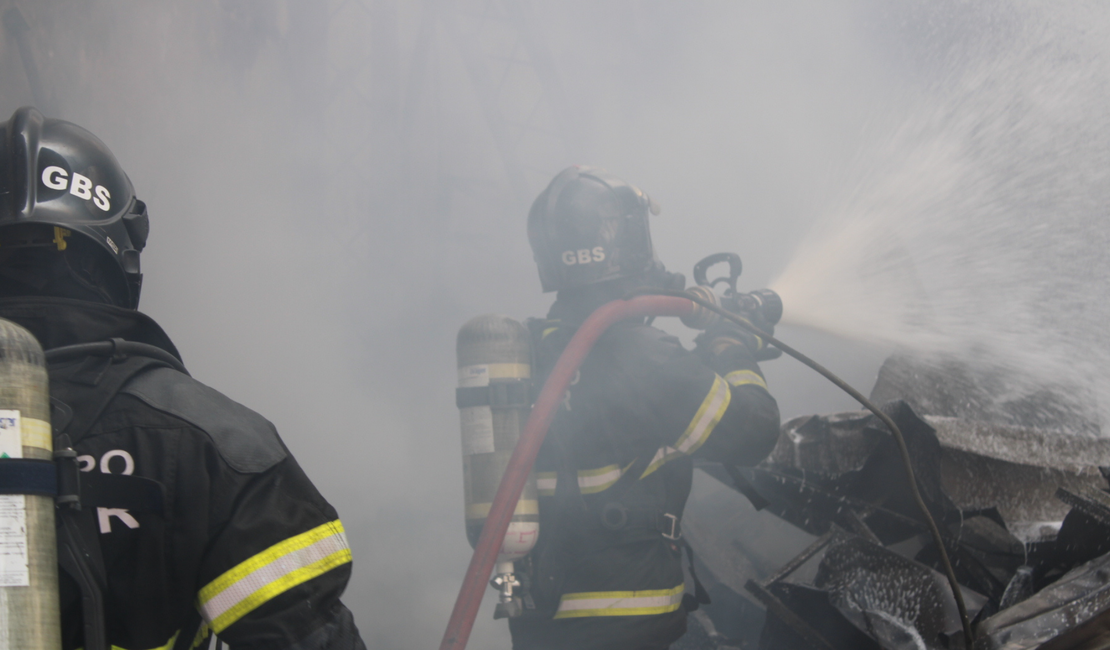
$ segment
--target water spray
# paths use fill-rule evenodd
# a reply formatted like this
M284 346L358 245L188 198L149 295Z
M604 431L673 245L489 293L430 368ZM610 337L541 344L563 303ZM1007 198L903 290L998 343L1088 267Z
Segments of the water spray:
M645 287L599 307L581 325L557 361L533 406L531 413L509 460L488 512L440 646L440 650L464 650L473 626L488 579L501 550L502 542L545 436L572 378L598 339L613 324L626 319L662 316L678 316L689 326L707 327L718 318L728 320L813 369L858 401L888 427L897 443L912 495L926 522L936 546L960 616L966 647L972 647L973 637L969 616L941 534L920 493L907 446L900 430L893 420L860 392L817 362L754 325L751 321L775 324L782 316L782 302L776 293L766 289L748 293L737 292L735 283L742 269L739 256L729 253L708 256L695 266L694 275L697 286L685 291ZM729 276L709 281L705 275L708 268L720 262L729 262ZM723 282L729 285L720 300L711 288Z
M967 647L971 647L973 639L969 618L963 597L940 532L920 493L907 446L900 430L892 419L864 395L832 372L806 355L777 339L753 323L777 324L783 315L783 304L779 295L768 288L746 293L736 290L736 282L742 271L741 258L734 253L717 253L701 260L693 267L696 286L682 291L647 288L635 290L625 297L661 295L688 299L696 305L691 315L682 318L682 322L692 328L705 329L722 317L761 338L766 343L796 359L823 376L852 397L876 416L888 427L897 443L908 483L915 502L927 523L954 597L959 613ZM717 264L728 262L730 275L710 280L707 276L707 270ZM720 300L712 289L719 284L727 285Z

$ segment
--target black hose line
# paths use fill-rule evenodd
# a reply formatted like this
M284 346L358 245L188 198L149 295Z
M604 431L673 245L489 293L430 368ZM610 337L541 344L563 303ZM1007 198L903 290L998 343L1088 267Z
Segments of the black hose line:
M855 399L882 421L890 430L898 445L909 485L915 501L927 523L954 597L959 612L967 649L971 648L974 640L970 621L962 593L949 558L943 538L937 525L919 491L908 448L900 430L892 419L861 393L826 368L804 354L759 329L744 319L721 308L716 305L684 291L648 288L632 290L625 299L639 295L661 295L686 298L747 330L819 373Z

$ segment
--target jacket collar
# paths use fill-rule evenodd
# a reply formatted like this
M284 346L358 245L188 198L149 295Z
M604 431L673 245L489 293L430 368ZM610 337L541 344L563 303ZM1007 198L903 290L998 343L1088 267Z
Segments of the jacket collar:
M38 340L45 350L71 345L96 342L116 338L153 345L171 353L180 360L180 354L168 336L154 320L140 312L115 306L73 299L49 297L14 297L0 299L0 317L10 320L28 329Z
M560 291L547 316L548 320L558 320L562 326L577 328L598 308L607 303L622 298L631 290L644 285L643 279L639 277L621 278L602 283L593 284ZM642 322L642 318L633 320Z

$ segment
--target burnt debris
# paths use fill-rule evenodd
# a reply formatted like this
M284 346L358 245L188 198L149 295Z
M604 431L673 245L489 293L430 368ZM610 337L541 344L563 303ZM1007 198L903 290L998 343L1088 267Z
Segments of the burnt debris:
M965 647L953 595L939 568L938 552L905 482L894 440L878 418L863 411L796 418L784 424L778 445L766 461L751 469L704 463L682 525L698 557L697 570L715 601L689 620L692 631L675 650L718 648L781 650L933 649ZM890 397L883 409L895 421L907 440L922 497L940 528L975 629L975 650L1002 650L1110 647L1110 496L1104 468L1110 467L1110 441L1098 436L1097 422L1048 389L998 399L991 396L1001 376L944 362L947 374L906 357L894 357L885 364L871 397Z

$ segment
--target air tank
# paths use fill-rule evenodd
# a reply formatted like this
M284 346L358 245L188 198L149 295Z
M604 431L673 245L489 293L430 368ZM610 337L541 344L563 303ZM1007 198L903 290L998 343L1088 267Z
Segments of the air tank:
M27 494L0 494L0 650L57 650L61 649L57 559L53 497ZM41 346L27 330L7 320L0 319L0 459L17 458L52 461L52 433L49 421L50 407L47 370Z
M521 323L503 315L482 315L466 323L458 332L457 349L459 381L456 401L460 411L467 537L472 547L476 545L503 474L529 416L531 407L531 344L529 332ZM493 582L501 591L500 615L512 616L520 611L520 597L513 591L519 584L513 575L513 561L525 557L535 545L539 532L539 514L535 476L533 472L525 485L502 544Z

